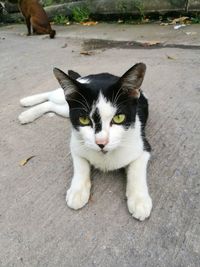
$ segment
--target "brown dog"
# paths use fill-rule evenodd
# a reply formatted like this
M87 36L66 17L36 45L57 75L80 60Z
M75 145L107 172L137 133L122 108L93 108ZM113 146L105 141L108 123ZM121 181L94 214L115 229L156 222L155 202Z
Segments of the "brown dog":
M28 30L28 34L26 35L30 35L31 33L31 27L32 25L33 33L42 34L49 34L50 36L50 38L54 38L56 31L52 29L48 19L47 15L45 11L38 1L39 0L19 0L19 7L22 13L25 18Z

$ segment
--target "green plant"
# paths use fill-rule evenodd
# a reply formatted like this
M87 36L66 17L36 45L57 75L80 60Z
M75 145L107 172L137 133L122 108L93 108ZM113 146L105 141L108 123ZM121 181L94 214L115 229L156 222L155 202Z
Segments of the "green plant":
M144 20L145 16L144 11L144 4L142 0L134 0L134 4L137 9L138 9L142 20Z
M69 21L68 17L67 17L63 15L56 15L53 19L54 23L57 24L68 24L69 22Z
M49 6L53 4L53 0L44 0L43 3L44 1L44 6Z
M120 0L117 2L117 6L119 10L121 13L125 13L127 9L127 5L124 0Z
M194 24L200 24L200 14L197 13L195 16L196 17L191 17L191 22Z
M72 17L75 22L84 22L89 20L90 12L88 8L86 7L74 7L72 10Z

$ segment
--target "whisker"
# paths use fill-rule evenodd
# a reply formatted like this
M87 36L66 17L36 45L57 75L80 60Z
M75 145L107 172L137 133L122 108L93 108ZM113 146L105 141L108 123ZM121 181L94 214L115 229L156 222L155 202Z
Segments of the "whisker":
M83 94L81 94L78 90L77 93L81 96L82 96L85 101L86 105L87 105L88 109L90 109L87 99L85 98Z
M114 105L116 103L120 96L123 92L121 94L120 92L122 89L120 86L119 90L118 90L113 102L114 102Z
M85 107L86 110L89 111L88 107L82 102L76 99L70 99L70 101L73 101L78 103Z
M87 114L88 112L89 111L84 108L71 108L71 110L84 110Z

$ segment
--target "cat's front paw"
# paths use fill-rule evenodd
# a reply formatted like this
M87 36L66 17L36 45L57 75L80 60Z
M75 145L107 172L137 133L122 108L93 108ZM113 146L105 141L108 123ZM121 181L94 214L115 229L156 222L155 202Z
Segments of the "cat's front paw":
M133 217L141 221L142 221L149 217L151 212L152 206L152 201L149 195L145 196L142 196L144 197L138 196L133 196L129 197L127 203L129 212L131 213Z
M66 199L67 205L71 208L76 210L81 208L85 205L86 205L89 199L90 193L90 187L89 189L86 187L84 187L80 189L79 190L71 188L67 191Z

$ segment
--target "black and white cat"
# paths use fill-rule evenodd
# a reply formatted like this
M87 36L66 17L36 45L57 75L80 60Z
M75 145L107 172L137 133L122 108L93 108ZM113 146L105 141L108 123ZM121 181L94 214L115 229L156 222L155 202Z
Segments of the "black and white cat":
M66 196L66 200L69 207L73 209L81 209L89 200L91 184L90 175L90 169L91 165L103 171L108 171L122 168L126 168L127 174L127 185L126 192L128 209L132 216L142 221L149 216L152 208L152 201L149 195L146 178L147 163L150 157L150 146L145 136L145 127L148 115L148 101L140 89L146 70L146 66L142 63L138 63L126 72L122 77L118 77L111 74L105 73L82 77L77 73L69 70L68 75L55 67L54 73L62 88L60 88L54 91L25 98L21 100L21 104L25 106L29 106L44 102L22 113L19 117L20 123L27 123L34 120L46 112L52 111L66 117L70 117L72 128L72 132L70 146L74 169L74 173L71 184Z

